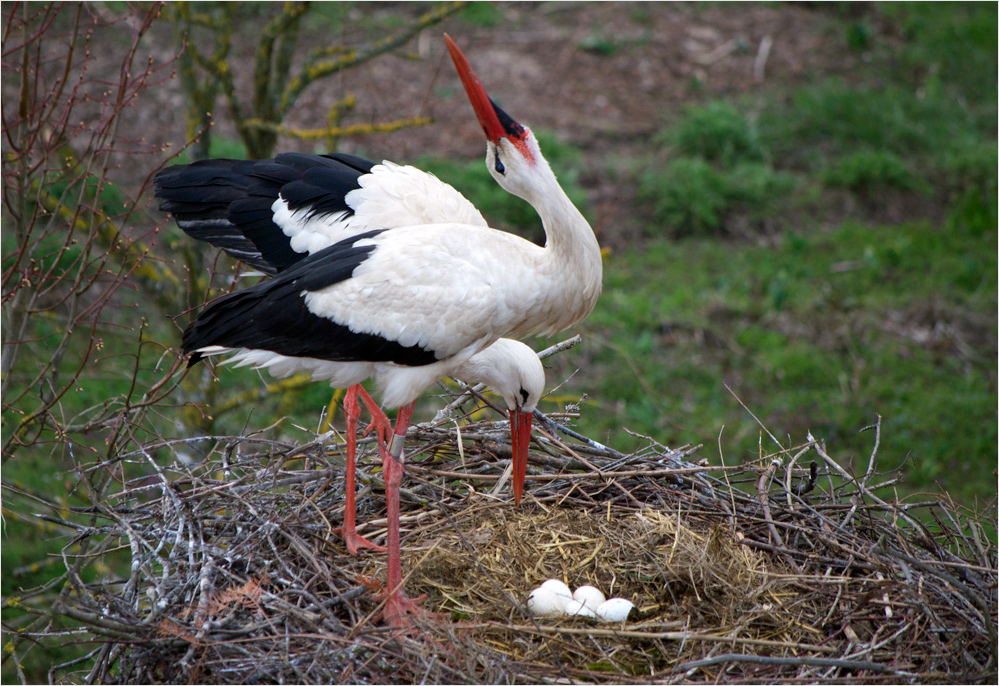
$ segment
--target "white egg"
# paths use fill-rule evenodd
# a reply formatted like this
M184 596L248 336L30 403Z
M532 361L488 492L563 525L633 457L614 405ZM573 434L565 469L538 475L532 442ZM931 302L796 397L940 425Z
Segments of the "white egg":
M594 611L582 603L576 600L568 600L564 607L564 614L567 616L582 616L590 618L596 618Z
M563 598L564 598L564 602L573 599L572 592L566 584L560 580L556 579L549 579L541 584L540 588L548 589L554 592Z
M604 621L611 622L621 622L626 620L630 612L634 607L633 603L623 598L612 598L607 600L598 606L595 612L598 617Z
M598 606L603 603L606 599L604 595L600 590L593 586L585 585L577 588L573 594L573 599L578 602L586 606L591 610L595 611Z
M562 616L564 607L564 598L550 589L550 588L535 588L529 595L527 602L528 611L533 615L537 616L554 617Z

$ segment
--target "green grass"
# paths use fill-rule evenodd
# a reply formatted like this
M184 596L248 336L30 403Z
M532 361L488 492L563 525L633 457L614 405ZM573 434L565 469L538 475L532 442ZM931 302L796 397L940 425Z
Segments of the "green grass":
M944 3L905 2L879 4L879 11L899 24L903 30L906 40L897 56L899 64L905 69L905 79L911 83L921 83L931 79L946 84L953 93L993 111L992 124L995 120L997 69L995 55L997 40L997 27L995 6L987 3L962 3L955 5Z
M882 468L905 465L904 492L941 486L965 503L995 498L997 249L995 7L907 4L886 9L911 39L901 47L877 34L869 17L844 23L844 47L871 52L870 72L815 81L792 92L776 92L753 103L714 101L688 106L654 138L659 147L638 169L639 197L649 215L648 245L607 258L604 295L587 323L589 351L573 387L587 390L581 428L622 449L639 445L622 426L671 444L704 443L707 456L719 460L718 432L727 461L756 457L762 430L733 396L737 395L785 445L805 440L806 430L831 442L846 461L866 460L874 440L858 431L883 415ZM875 219L889 201L904 209L906 219L894 225ZM744 239L760 227L771 235L764 246ZM738 226L743 240L717 240ZM843 192L856 198L850 209L842 208ZM559 361L561 374L572 365Z

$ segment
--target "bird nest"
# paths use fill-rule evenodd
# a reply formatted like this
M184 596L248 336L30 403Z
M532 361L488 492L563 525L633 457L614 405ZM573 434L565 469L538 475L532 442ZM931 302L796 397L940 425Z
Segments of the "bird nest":
M127 683L497 683L809 682L994 681L996 672L996 558L994 522L937 501L903 503L878 497L893 480L876 472L876 443L865 475L850 475L817 440L742 466L725 468L693 462L697 447L671 450L648 438L644 448L626 456L566 430L570 416L551 416L537 427L524 504L514 507L509 492L509 432L503 421L473 420L458 413L445 421L411 427L402 497L403 569L408 596L427 595L412 630L394 631L378 621L385 562L383 553L350 556L334 531L343 516L342 442L331 433L299 446L258 436L192 439L148 447L119 461L124 488L92 509L95 525L79 528L76 549L129 575L86 582L79 575L59 610L100 644L86 662L65 666L63 679ZM602 624L582 617L533 618L525 608L527 593L547 578L560 578L573 587L588 583L636 604L627 622ZM370 441L359 473L359 532L384 544L384 491ZM204 458L186 465L176 455L197 448Z

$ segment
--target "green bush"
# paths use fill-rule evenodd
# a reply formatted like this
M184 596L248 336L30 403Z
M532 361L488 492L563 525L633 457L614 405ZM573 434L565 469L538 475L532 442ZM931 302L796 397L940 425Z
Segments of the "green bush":
M776 171L768 164L745 162L736 165L723 174L726 183L728 200L734 205L743 204L755 217L760 218L774 208L780 199L793 191L797 184L795 177L789 173Z
M834 156L854 151L858 148L888 151L903 157L921 156L969 147L982 136L973 113L962 103L949 97L936 85L930 84L921 91L894 85L876 88L852 86L839 79L831 79L796 92L789 107L773 106L765 109L760 118L760 138L780 164L796 164L816 147L825 154Z
M701 106L688 106L679 122L659 135L657 141L675 147L679 152L692 157L701 157L727 166L740 161L760 161L764 156L757 133L747 120L732 104L722 101L713 101Z
M722 230L727 216L737 212L747 214L752 220L760 220L771 214L779 204L797 185L792 175L775 171L763 163L743 162L721 172L704 159L681 157L668 162L664 168L648 167L639 179L639 199L650 204L657 220L677 235L716 233Z
M975 144L967 147L948 151L939 162L939 172L947 190L957 190L969 187L976 187L988 190L995 197L997 182L997 169L999 169L999 154L995 145L989 145L979 139Z
M734 213L746 215L754 222L768 218L798 183L791 174L775 171L765 160L768 156L755 129L733 104L713 100L705 105L687 107L679 121L656 135L655 141L670 153L679 155L663 164L657 160L649 161L639 176L638 191L639 199L649 204L657 221L676 235L716 233L723 229L727 218Z
M672 231L681 234L696 234L713 232L719 230L727 204L724 178L711 164L703 160L681 157L670 162L662 169L650 168L640 177L639 198L651 204L656 218Z
M890 189L929 192L928 182L912 171L903 159L891 152L876 150L861 150L847 155L835 161L822 172L821 177L824 184L831 187L840 187L859 192L875 192Z

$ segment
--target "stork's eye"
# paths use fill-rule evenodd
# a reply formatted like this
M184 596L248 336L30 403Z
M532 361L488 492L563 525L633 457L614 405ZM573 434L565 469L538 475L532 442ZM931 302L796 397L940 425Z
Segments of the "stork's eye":
M529 398L529 392L522 387L521 387L519 391L524 403L526 404Z
M505 166L500 159L499 155L497 153L495 161L495 169L497 173L505 175Z

